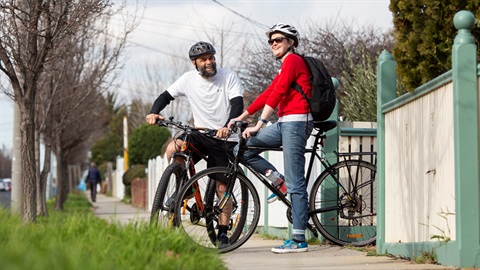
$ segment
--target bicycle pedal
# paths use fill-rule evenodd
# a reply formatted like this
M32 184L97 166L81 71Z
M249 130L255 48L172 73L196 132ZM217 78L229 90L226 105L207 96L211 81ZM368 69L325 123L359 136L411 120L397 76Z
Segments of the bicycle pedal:
M316 228L313 224L308 223L307 226L310 231L311 231L315 238L318 238L318 232Z

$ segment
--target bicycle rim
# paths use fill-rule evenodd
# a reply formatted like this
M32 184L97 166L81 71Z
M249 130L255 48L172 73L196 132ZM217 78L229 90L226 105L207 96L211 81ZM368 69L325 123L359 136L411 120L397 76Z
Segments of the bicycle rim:
M376 240L377 222L376 208L377 204L376 189L376 167L371 163L359 160L346 160L332 165L330 169L338 179L341 185L345 188L346 192L337 184L331 174L326 170L319 176L313 185L310 196L310 211L314 212L324 207L330 207L331 210L326 212L313 214L311 217L315 225L322 235L328 240L336 244L341 245L364 246L372 243Z
M172 163L167 167L162 175L157 187L152 208L150 219L150 224L154 226L158 226L171 227L173 222L173 213L174 209L173 207L175 199L176 192L180 185L184 171L184 167L180 164L176 163Z
M198 191L201 197L201 201L198 200L196 190L194 192L194 197L190 199L185 199L179 204L175 204L175 224L191 238L196 243L207 248L217 249L218 223L220 214L217 205L220 199L215 191L216 185L211 183L216 174L227 174L229 170L224 167L216 167L207 169L198 173L188 181L184 187L179 192L178 197L184 198L191 186L198 183ZM241 175L237 175L230 200L232 201L233 209L232 213L229 219L229 229L227 233L230 245L224 248L218 249L222 253L231 251L239 247L245 243L254 232L259 220L260 212L260 203L258 195L253 185L248 179ZM203 204L204 208L200 209L200 204Z

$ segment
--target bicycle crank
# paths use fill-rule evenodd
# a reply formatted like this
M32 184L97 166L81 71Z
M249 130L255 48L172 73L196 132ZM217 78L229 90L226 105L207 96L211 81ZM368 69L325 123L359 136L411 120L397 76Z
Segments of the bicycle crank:
M309 223L307 224L307 228L311 231L315 238L318 238L318 234L317 230L314 225L313 225ZM291 208L288 208L286 214L288 220L292 225L293 223Z
M191 207L190 216L190 220L192 223L193 224L198 224L201 218L197 208L196 203L194 203Z

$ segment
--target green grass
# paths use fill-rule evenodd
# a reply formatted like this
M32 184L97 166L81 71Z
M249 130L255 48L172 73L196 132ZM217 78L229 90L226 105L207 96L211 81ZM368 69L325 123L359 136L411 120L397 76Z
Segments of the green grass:
M166 269L226 269L217 252L199 247L186 236L177 230L153 228L146 223L139 223L126 225L112 224L94 216L91 210L89 202L81 195L69 195L63 212L53 211L52 202L49 202L49 217L38 217L36 224L24 224L20 217L13 215L0 207L0 259L1 268L10 270L21 269L60 269L64 270L77 269Z

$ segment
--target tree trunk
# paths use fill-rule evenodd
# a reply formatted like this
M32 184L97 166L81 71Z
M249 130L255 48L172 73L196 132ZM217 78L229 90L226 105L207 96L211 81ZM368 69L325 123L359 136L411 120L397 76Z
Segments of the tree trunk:
M66 160L65 155L61 147L56 148L58 149L56 154L57 164L57 190L55 206L55 210L63 211L64 207L63 208L68 192L68 183L67 164Z
M19 103L21 114L20 128L21 132L21 139L22 143L21 148L22 170L22 183L21 181L22 189L22 211L23 221L26 223L34 222L36 218L36 175L35 152L35 125L34 118L35 120L34 99L35 99L34 94L29 96L24 96L22 102Z

